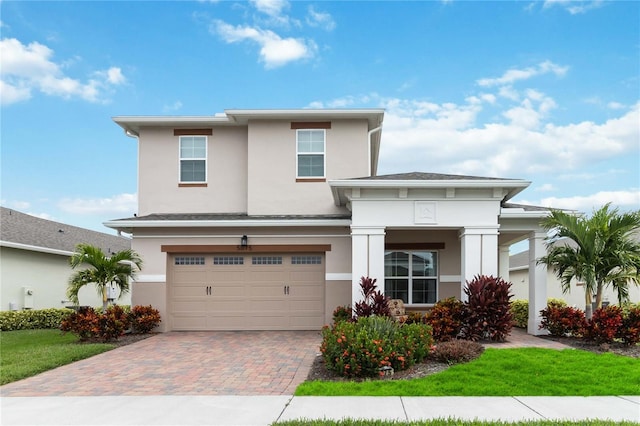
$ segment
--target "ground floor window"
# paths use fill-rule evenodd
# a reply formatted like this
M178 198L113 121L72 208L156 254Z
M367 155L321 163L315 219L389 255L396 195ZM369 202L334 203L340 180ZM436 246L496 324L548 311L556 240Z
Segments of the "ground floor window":
M437 300L437 251L386 251L385 256L385 294L392 299L401 299L407 304L434 304Z

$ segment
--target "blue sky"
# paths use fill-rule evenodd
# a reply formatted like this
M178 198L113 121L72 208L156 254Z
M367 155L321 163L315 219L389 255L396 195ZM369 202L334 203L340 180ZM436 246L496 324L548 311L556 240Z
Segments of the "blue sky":
M512 201L588 212L608 202L623 210L640 209L640 2L630 1L556 1L482 2L460 1L390 2L276 1L146 2L0 2L1 180L1 204L36 216L111 233L101 222L131 216L136 210L137 141L126 136L110 117L121 115L207 115L238 108L385 108L379 174L419 171L527 179L533 184Z

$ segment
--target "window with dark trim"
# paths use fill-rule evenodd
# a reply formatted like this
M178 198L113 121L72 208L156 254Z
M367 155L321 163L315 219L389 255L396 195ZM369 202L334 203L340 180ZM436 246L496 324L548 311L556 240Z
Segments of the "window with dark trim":
M205 263L205 259L204 257L196 256L178 256L174 258L174 264L177 265L204 265Z
M438 276L437 264L438 252L434 251L385 251L385 294L392 299L401 299L407 304L434 304L437 300Z

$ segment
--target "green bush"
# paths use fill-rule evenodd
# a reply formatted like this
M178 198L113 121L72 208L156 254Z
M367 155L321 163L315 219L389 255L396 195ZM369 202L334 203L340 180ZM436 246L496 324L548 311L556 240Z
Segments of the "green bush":
M464 303L457 299L452 297L437 302L431 310L426 314L425 322L432 327L432 333L435 340L440 342L450 340L456 338L459 334L463 325Z
M567 305L567 304L563 299L553 298L548 298L547 301L547 306L550 307L560 307L560 308L568 306Z
M350 306L346 305L347 306L339 306L334 310L332 314L333 324L339 323L340 322L352 320L353 314L352 310Z
M424 360L428 354L432 343L431 328L424 324L401 324L386 317L373 316L359 318L354 322L340 322L331 327L325 327L322 332L323 338L321 349L327 368L345 377L373 377L384 374L382 368L389 367L399 371L406 369L416 363Z
M528 325L528 306L529 308L528 300L519 299L511 301L510 305L510 309L513 316L514 324L517 327L526 329Z
M48 309L29 310L15 311L4 311L0 312L0 331L9 331L29 329L50 329L59 328L63 319L70 315L73 311L66 308L52 308Z
M430 354L430 358L440 362L444 362L450 365L456 364L457 363L468 362L479 357L484 351L484 346L481 344L476 342L465 340L451 340L449 341L440 343L435 346Z

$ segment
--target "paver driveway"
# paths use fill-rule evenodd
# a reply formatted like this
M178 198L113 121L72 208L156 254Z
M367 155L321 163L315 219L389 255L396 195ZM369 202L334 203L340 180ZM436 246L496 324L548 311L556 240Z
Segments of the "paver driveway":
M173 332L160 334L144 340L16 382L0 387L0 393L3 397L16 396L95 396L118 395L275 395L292 394L298 384L305 380L315 357L319 352L321 336L319 331L247 331L243 332Z

